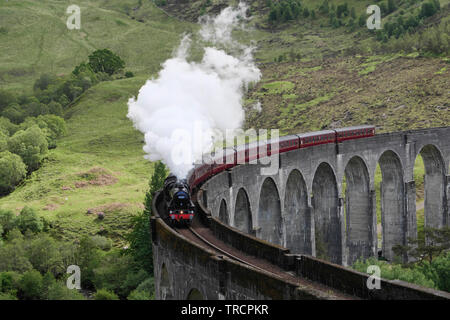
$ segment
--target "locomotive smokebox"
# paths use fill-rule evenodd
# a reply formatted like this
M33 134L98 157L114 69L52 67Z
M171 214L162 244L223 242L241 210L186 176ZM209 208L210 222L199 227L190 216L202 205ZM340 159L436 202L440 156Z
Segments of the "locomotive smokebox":
M191 200L190 189L186 179L178 179L175 175L171 174L166 179L164 183L164 195L167 207L168 213L168 220L169 224L174 225L190 225L194 217L195 213L195 207Z

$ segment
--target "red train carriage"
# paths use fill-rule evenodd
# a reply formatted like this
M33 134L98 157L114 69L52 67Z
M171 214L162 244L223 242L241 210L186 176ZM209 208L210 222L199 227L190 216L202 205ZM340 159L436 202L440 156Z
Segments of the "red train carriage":
M353 139L357 139L366 137L370 137L375 135L375 127L373 126L365 125L363 126L357 126L338 129L335 129L337 142L340 142Z
M254 163L256 163L257 159L259 159L259 154L258 141L247 144L238 146L233 149L236 151L236 159L235 164Z
M280 137L277 144L272 145L270 140L263 142L256 142L231 148L224 149L223 153L212 157L212 159L208 158L208 163L204 163L198 166L194 169L189 177L189 185L193 188L203 182L211 176L242 163L251 163L258 159L273 155L274 154L288 152L300 148L304 148L316 145L341 142L346 140L370 137L375 135L375 127L365 125L331 130L327 130Z
M324 131L306 133L300 134L298 135L300 142L300 148L303 148L315 145L325 144L330 143L334 143L336 140L336 135L335 131L331 130L322 130Z

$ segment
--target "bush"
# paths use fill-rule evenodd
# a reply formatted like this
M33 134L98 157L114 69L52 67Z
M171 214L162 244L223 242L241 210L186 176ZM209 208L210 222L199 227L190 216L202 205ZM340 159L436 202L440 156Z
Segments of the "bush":
M7 144L8 136L2 131L0 131L0 153L1 153L7 150Z
M108 290L114 292L125 299L131 291L126 282L129 271L130 273L131 260L129 256L122 255L120 251L114 250L106 254L98 267L94 269L94 278L93 280L95 288Z
M149 293L145 291L141 291L136 289L137 290L133 290L127 298L127 300L151 300L152 298L152 297Z
M4 132L6 135L10 136L14 134L18 129L18 126L10 121L8 118L4 117L0 117L0 131Z
M65 272L66 266L64 262L57 242L46 233L40 233L30 241L27 244L27 256L30 262L33 266L33 268L44 274L48 273L55 276L61 275ZM38 219L36 215L34 219Z
M21 211L19 216L17 216L16 221L16 225L23 234L28 230L29 230L35 233L41 232L43 229L43 223L42 219L38 216L35 210L31 208L26 206Z
M13 94L9 92L4 90L0 90L0 112L1 112L8 106L16 102L16 98Z
M22 158L23 161L27 166L28 171L30 172L38 168L44 156L48 150L48 143L45 135L39 127L36 125L29 128L24 131L20 130L11 137L8 142L8 147L9 151L18 155Z
M20 288L19 294L23 299L30 300L35 300L40 298L42 293L43 287L43 278L41 274L36 270L31 270L24 273L19 283L19 290Z
M14 213L10 210L0 209L0 226L1 226L3 230L3 234L0 234L2 236L6 235L7 233L15 227L15 221L16 217Z
M49 113L58 116L62 116L63 114L63 109L61 104L57 102L53 101L51 101L48 105Z
M126 78L130 78L134 77L134 76L133 72L129 71L127 71L126 73L125 71L125 76Z
M62 136L67 132L66 125L64 119L58 116L54 115L41 115L37 117L30 117L25 120L19 127L22 131L32 127L36 125L42 130L46 137L49 149L56 147L56 140Z
M0 194L5 194L12 191L18 183L22 181L26 175L26 166L18 155L10 153L9 151L5 151L0 153Z
M0 301L3 300L17 300L17 299L13 294L7 293L0 293Z
M84 296L79 292L75 289L68 289L64 282L58 281L56 281L50 285L47 290L47 299L50 300L85 300ZM112 300L114 299L110 299L108 300Z
M16 124L18 124L22 122L26 117L27 116L25 111L24 110L21 105L15 104L11 104L2 111L1 116L2 116L8 119L12 122Z
M40 89L41 90L45 90L50 86L48 85L53 84L57 81L56 80L55 76L48 74L42 74L39 79L36 80L34 84L34 90Z
M19 283L21 276L18 272L11 271L8 271L0 273L0 293L7 294L9 293L15 297L19 288Z
M89 57L89 65L93 71L97 73L102 72L112 75L125 67L125 62L117 55L108 49L104 49L102 50L97 50L92 53Z
M94 295L94 299L97 300L119 300L118 296L113 292L103 289L99 289Z
M92 237L92 240L95 246L99 249L106 251L110 250L112 246L112 241L104 236L96 235Z
M0 272L7 271L16 271L20 273L23 273L32 269L32 265L31 264L26 257L24 237L18 229L15 228L9 232L7 237L8 241L0 248Z

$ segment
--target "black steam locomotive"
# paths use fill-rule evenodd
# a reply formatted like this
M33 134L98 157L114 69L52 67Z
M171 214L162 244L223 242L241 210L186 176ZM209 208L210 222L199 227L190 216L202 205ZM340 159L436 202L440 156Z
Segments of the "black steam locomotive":
M190 197L190 189L188 184L185 179L178 179L175 175L171 174L166 179L164 183L164 196L167 208L168 216L167 218L169 223L174 226L177 225L190 225L194 217L195 213L195 207Z

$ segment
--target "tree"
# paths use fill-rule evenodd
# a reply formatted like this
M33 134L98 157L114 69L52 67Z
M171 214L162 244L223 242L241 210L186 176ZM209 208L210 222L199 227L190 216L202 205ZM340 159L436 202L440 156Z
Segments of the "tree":
M54 115L61 116L63 115L63 109L60 103L53 101L51 101L48 105L49 113Z
M32 208L27 206L25 206L21 211L19 215L16 219L16 225L23 234L28 230L29 230L35 233L38 233L42 231L44 226L42 219L38 216L37 212Z
M145 201L145 208L143 212L134 218L133 223L133 229L131 233L126 236L130 244L127 253L132 255L137 263L139 268L144 270L151 274L153 273L153 260L150 225L150 217L152 209L153 194L164 186L164 181L167 175L165 165L159 161L155 163L155 168L149 184L149 190L146 194Z
M14 271L8 271L0 273L0 292L13 295L15 297L19 288L19 283L21 276L20 274Z
M27 250L27 256L34 268L43 274L50 273L55 276L61 275L65 271L66 267L63 262L59 247L55 240L45 233L41 233L33 239L28 243Z
M118 296L114 293L110 291L102 289L99 289L94 295L94 299L97 300L119 300Z
M64 282L58 281L56 281L50 285L47 290L47 299L50 300L85 300L85 297L79 292L75 289L68 289Z
M394 0L388 0L388 12L390 13L394 12L397 8L397 7Z
M93 71L97 73L100 72L104 72L111 75L117 72L125 67L125 62L117 55L108 49L104 49L102 50L97 50L92 53L89 57L89 65Z
M48 150L48 143L45 135L39 127L36 125L25 130L21 130L17 132L9 139L8 143L8 147L9 151L18 155L22 158L23 161L27 166L28 171L30 172L38 168L41 162Z
M6 135L10 136L14 134L18 129L17 125L11 122L8 118L4 117L0 117L0 131L4 132Z
M19 127L23 130L25 130L35 125L39 127L45 135L48 143L48 148L56 148L56 140L62 136L66 133L66 125L64 119L58 116L54 115L41 115L37 117L30 117L25 120Z
M437 11L438 10L433 3L434 2L427 2L422 4L421 9L419 14L419 18L424 18L429 17L435 14Z
M23 107L22 106L17 104L18 103L14 103L8 106L2 111L1 116L6 118L10 120L12 122L16 124L18 124L22 122L25 118L26 117L26 113Z
M447 226L440 229L427 227L424 227L424 239L416 238L418 239L410 238L408 240L408 245L397 245L393 247L393 250L396 255L401 256L407 254L414 258L418 261L428 260L429 263L432 263L434 258L438 257L442 253L450 249L450 227Z
M0 130L0 153L1 153L7 150L7 141L9 137L7 136L5 132Z
M34 84L34 90L38 90L36 89L42 90L46 90L49 86L50 85L55 83L56 81L56 80L55 76L48 74L42 74L39 79L36 80Z
M0 90L0 113L8 106L16 102L16 98L13 94L9 92L4 90Z
M81 284L83 288L95 288L93 283L94 279L94 269L98 267L101 262L99 253L93 240L89 236L85 236L81 238L79 245L76 249L75 254L75 264L79 266L82 271L83 269L83 275L81 278Z
M0 153L0 194L5 194L12 191L16 185L24 179L26 175L26 166L18 155L10 153L9 151L5 151Z
M33 269L24 273L19 283L20 292L19 293L22 298L28 300L36 300L40 298L42 293L43 287L43 277L38 271Z
M3 230L3 234L0 234L0 236L4 236L11 230L15 227L15 223L16 215L12 211L4 209L0 209L0 226L1 226Z

